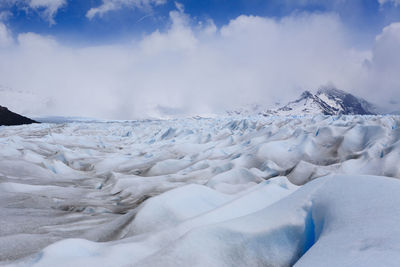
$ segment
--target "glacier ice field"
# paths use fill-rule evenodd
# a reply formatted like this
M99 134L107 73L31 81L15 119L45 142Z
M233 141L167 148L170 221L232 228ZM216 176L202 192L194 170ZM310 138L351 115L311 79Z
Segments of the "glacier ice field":
M399 266L400 259L400 116L325 116L319 115L307 117L228 117L133 121L87 122L0 127L0 265L5 266L302 266Z

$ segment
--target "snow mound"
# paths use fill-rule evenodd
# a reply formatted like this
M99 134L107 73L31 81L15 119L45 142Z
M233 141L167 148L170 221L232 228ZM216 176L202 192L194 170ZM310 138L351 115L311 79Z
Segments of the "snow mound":
M102 244L76 239L61 241L46 248L39 257L28 263L34 266L79 266L100 264L104 266L116 264L131 264L135 266L291 266L389 266L395 266L400 259L399 253L400 245L400 231L397 226L397 222L400 218L400 182L389 178L372 176L331 175L311 182L294 192L247 214L238 214L225 220L213 220L209 212L171 227L167 230L112 244ZM253 202L242 196L232 202L242 202L243 210L250 209ZM180 194L179 190L172 190L169 194ZM196 191L196 188L187 188L187 192ZM263 198L268 202L269 196L264 193ZM235 207L230 204L225 205L231 209Z

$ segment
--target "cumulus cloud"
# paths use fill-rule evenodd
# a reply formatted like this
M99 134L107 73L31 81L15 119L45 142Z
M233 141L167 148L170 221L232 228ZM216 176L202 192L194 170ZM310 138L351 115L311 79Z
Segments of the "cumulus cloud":
M83 116L118 119L128 119L167 115L207 115L249 103L271 104L291 100L306 89L313 89L332 81L337 87L369 97L372 83L378 85L387 69L393 68L386 76L388 92L397 86L399 69L397 56L389 56L398 51L398 25L394 24L387 27L377 39L374 48L369 51L356 50L348 39L350 34L343 26L339 17L333 14L297 14L278 19L241 15L218 29L211 20L199 22L190 17L182 9L170 12L171 26L165 31L156 31L128 44L88 47L69 47L57 42L54 38L31 33L20 34L11 49L0 49L0 80L6 85L31 91L41 99L31 113L37 115L60 115Z
M146 9L151 9L151 6L156 5L161 5L166 3L166 0L102 0L102 4L100 6L92 8L87 12L86 17L90 19L92 19L96 16L101 16L108 12L117 10L121 9L125 7L133 8Z
M392 23L383 29L381 33L376 38L374 46L372 50L372 56L370 60L366 60L364 66L364 74L363 79L361 79L359 87L363 89L365 94L367 94L372 98L381 103L388 103L394 99L400 99L400 23ZM387 108L395 108L390 106Z
M12 38L11 33L8 29L4 23L0 22L0 47L5 47L9 46L13 43L13 39Z
M400 67L400 22L396 23L393 23L383 29L382 33L377 36L375 45L373 50L373 54L372 63L378 66L379 69L385 72L393 70L398 70Z

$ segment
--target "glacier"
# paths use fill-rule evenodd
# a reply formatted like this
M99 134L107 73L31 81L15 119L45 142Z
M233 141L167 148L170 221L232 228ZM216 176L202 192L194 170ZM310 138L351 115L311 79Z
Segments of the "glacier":
M400 116L328 116L240 116L162 120L93 122L81 122L0 127L0 265L14 266L294 266L396 266L400 259L400 231L396 223L400 218Z

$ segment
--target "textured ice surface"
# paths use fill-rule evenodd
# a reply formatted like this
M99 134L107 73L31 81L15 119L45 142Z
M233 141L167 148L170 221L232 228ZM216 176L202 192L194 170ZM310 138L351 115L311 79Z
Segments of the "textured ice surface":
M46 124L0 128L0 263L25 266L115 266L126 265L149 266L258 266L290 266L297 262L298 266L377 266L379 262L390 266L398 260L400 237L395 224L400 218L400 181L386 177L400 178L400 118L393 116L340 116L297 117L261 117L94 123Z

